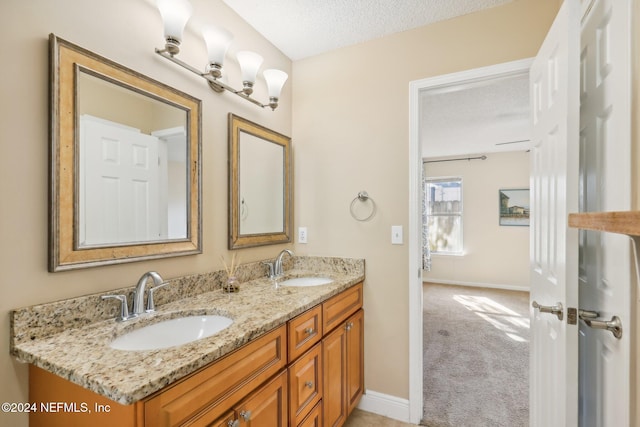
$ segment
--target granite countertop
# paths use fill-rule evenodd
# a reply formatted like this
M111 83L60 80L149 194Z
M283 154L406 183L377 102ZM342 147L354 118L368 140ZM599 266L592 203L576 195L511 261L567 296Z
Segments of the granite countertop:
M364 280L364 260L361 267L341 272L337 269L317 270L291 269L285 277L320 276L332 278L331 284L308 287L287 287L275 286L273 281L264 277L243 282L238 293L227 293L217 289L162 304L156 312L123 322L117 322L112 318L36 337L16 338L25 334L17 330L21 326L19 309L12 313L12 353L18 360L32 364L62 377L122 404L131 404L142 399L214 361L301 313L348 288ZM179 346L149 351L126 351L111 349L109 344L114 338L139 327L176 317L218 313L233 319L231 326L210 337Z

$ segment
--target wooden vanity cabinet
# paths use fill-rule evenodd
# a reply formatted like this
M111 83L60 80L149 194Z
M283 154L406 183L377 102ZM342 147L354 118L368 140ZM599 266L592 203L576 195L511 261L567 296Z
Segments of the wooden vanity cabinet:
M109 408L109 413L82 413L62 412L53 414L39 412L30 414L30 427L108 426L157 427L190 426L227 427L300 427L341 426L363 393L363 336L362 283L359 283L229 354L179 381L132 405L122 405L30 364L30 402L87 402Z
M229 427L228 421L236 420L244 408L236 407L241 402L251 408L254 418L263 420L269 418L270 422L239 423L238 426L261 426L286 427L288 418L287 379L286 325L282 325L185 378L132 405L121 405L89 390L30 364L30 402L88 402L91 412L73 412L66 410L56 413L30 412L29 427L114 427L128 427L218 426ZM101 413L94 411L94 403L109 409ZM277 424L272 420L284 420Z

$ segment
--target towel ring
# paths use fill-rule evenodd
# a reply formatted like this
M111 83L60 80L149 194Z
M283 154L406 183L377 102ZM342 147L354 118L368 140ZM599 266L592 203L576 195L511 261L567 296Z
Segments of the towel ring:
M357 195L352 201L350 205L350 212L352 217L358 221L364 222L369 220L375 215L376 211L376 205L374 201L368 194L366 191L360 191ZM358 217L354 211L354 207L357 201L365 203L369 201L371 205L371 211L368 216L364 217Z

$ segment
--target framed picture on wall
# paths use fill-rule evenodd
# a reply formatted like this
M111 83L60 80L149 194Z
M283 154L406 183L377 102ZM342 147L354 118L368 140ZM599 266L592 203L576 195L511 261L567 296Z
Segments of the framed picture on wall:
M499 226L529 226L530 208L529 189L499 189Z

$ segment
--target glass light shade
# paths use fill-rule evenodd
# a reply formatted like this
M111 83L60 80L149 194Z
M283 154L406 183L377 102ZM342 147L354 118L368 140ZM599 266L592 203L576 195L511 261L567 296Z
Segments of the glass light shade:
M237 58L240 65L243 82L247 82L254 83L256 78L257 73L260 66L262 64L263 58L259 55L253 52L247 51L238 51L237 54Z
M272 97L279 98L282 89L288 77L287 73L280 70L274 69L266 69L263 73L268 89L268 93L270 98Z
M234 36L228 31L223 28L212 25L208 25L203 28L202 34L206 44L208 52L208 57L209 63L217 64L221 66L223 65L225 55Z
M163 19L164 27L164 33L165 39L170 38L181 42L183 32L187 22L192 14L192 6L188 0L157 0L157 6Z

